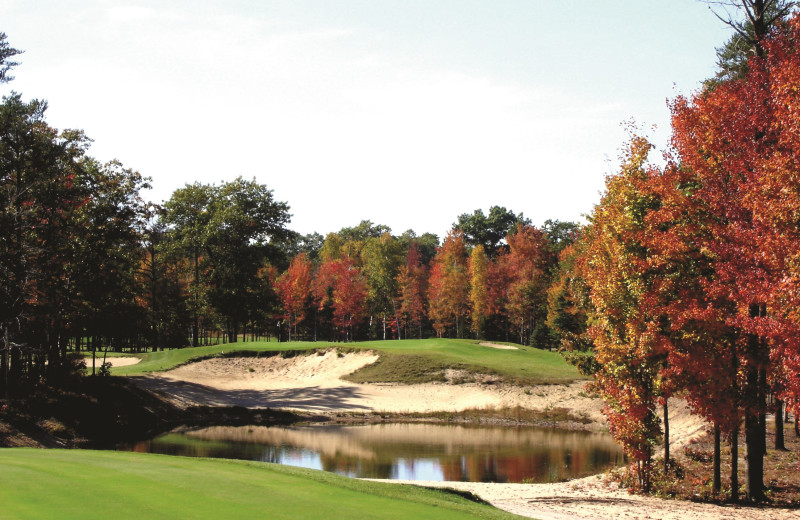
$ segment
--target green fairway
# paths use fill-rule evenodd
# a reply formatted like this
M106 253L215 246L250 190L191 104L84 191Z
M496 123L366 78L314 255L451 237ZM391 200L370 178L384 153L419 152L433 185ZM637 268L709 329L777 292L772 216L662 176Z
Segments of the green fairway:
M88 519L92 518L137 519L268 519L339 518L381 519L520 518L448 493L413 487L354 480L323 472L253 462L175 457L123 452L65 450L2 449L0 454L0 516L4 519Z
M353 377L354 381L389 381L409 383L421 382L432 373L447 367L461 368L473 372L492 373L514 381L531 384L542 383L561 383L583 378L574 367L566 363L558 353L517 345L517 350L502 350L483 346L473 340L437 339L418 340L396 340L361 342L344 344L320 342L243 342L203 347L179 349L142 354L142 362L135 365L113 368L114 375L132 375L167 370L193 360L240 351L268 353L292 350L297 351L331 348L378 351L383 359L375 366L367 368Z

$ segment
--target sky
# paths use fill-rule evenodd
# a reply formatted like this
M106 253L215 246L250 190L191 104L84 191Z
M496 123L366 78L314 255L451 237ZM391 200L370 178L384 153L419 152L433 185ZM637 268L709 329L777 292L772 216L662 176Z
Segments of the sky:
M634 121L662 148L669 141L669 99L691 95L715 71L716 49L730 37L730 30L698 0L313 0L59 1L3 0L0 4L0 28L13 48L24 50L12 82L0 87L3 96L12 91L49 102L47 120L52 127L83 129L94 142L89 153L103 162L114 159L152 178L152 189L142 195L159 203L188 183L220 183L240 176L263 183L292 208L291 230L324 234L368 220L388 226L398 235L409 229L443 236L461 214L500 205L540 225L547 219L581 221L599 201L606 177L617 169L619 152L627 139L626 122Z

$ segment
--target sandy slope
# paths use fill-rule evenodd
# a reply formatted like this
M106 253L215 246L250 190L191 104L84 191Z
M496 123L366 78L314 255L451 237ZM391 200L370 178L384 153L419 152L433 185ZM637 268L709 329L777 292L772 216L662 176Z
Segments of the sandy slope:
M193 363L162 373L137 379L144 386L166 394L184 405L201 404L225 406L266 407L318 412L355 411L381 411L389 413L451 411L459 411L469 408L520 406L531 409L543 409L549 406L569 407L575 414L585 414L598 424L602 423L601 400L587 396L582 391L584 383L568 385L551 385L528 388L501 385L471 384L452 385L443 383L408 385L380 384L358 384L342 381L341 377L378 360L374 353L352 353L341 355L331 350L323 353L284 359L278 356L266 358L216 358Z
M374 353L352 353L341 355L332 350L323 353L284 359L280 357L212 359L186 365L164 373L136 378L140 385L165 394L182 405L203 404L207 405L281 408L315 412L360 411L410 412L457 411L467 408L517 406L533 409L552 407L566 407L590 417L598 428L604 428L600 399L588 397L583 390L584 383L523 388L503 385L482 385L478 384L366 385L341 381L341 377L377 360ZM558 484L499 484L456 482L412 482L426 486L454 488L471 491L499 508L525 516L551 520L571 520L601 518L630 519L644 518L677 520L734 519L759 520L792 518L800 520L800 511L727 507L635 496L606 483L598 476ZM670 405L671 443L676 450L705 431L705 422L690 414L683 401L671 400Z

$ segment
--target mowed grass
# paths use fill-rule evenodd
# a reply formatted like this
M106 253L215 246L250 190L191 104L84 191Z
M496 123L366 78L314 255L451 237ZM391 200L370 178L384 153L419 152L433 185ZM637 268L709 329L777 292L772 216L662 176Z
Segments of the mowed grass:
M140 363L123 367L116 367L111 370L114 375L138 375L151 372L158 372L168 370L195 361L208 358L222 356L237 352L241 352L249 355L265 353L269 354L290 351L308 351L320 348L327 344L319 342L244 342L166 350L134 355L142 359Z
M443 370L447 368L461 369L471 373L491 374L519 384L545 384L564 383L584 378L557 353L518 345L516 350L502 350L481 345L477 340L435 339L373 341L342 344L319 342L252 342L180 349L142 354L142 362L135 365L111 369L114 375L133 375L167 370L194 360L240 352L250 355L270 355L290 351L294 353L331 348L350 350L375 350L382 356L379 362L354 374L350 379L357 382L383 382L414 383L441 380Z
M380 361L355 373L349 379L356 382L379 382L420 383L436 379L444 368L460 369L470 373L497 375L508 381L523 384L549 384L570 382L581 378L580 374L557 353L518 345L516 350L502 350L481 345L477 340L425 339L394 341L371 342L371 348L382 353Z
M151 519L312 519L325 518L404 519L412 518L443 519L487 518L492 519L520 518L489 506L470 501L450 493L414 487L354 480L323 472L255 462L190 458L123 452L72 450L43 450L15 448L0 450L0 516L4 519Z

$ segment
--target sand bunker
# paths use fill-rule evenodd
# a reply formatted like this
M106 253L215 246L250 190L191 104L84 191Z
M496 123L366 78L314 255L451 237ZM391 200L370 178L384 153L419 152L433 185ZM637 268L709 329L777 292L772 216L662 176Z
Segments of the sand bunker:
M378 360L377 354L364 352L343 354L331 350L310 355L287 358L276 356L265 358L216 358L189 364L166 372L136 379L141 385L167 395L182 405L240 406L252 408L278 408L310 412L375 411L391 413L420 413L444 411L456 412L471 408L498 408L519 406L530 409L543 409L549 406L569 407L575 414L583 414L599 424L603 422L600 399L587 397L582 391L584 384L580 382L569 385L552 385L529 388L500 385L465 384L455 385L440 383L409 385L383 384L357 384L341 380L346 375Z
M518 347L509 345L505 345L493 343L485 342L480 342L479 345L497 349L504 350L518 350Z
M140 362L141 358L130 356L125 356L121 357L107 357L106 362L111 364L112 367L118 367L134 365ZM98 369L103 362L103 355L98 355L95 359L96 366ZM88 356L84 358L88 367L92 366L92 356Z
M605 420L602 414L602 400L585 392L585 381L565 385L547 385L524 387L499 384L459 384L433 383L410 385L388 384L357 384L340 379L377 360L379 355L369 352L340 354L333 349L315 353L286 358L278 356L265 357L215 358L188 364L166 372L135 378L141 385L164 394L183 406L197 405L284 409L308 412L368 412L405 413L458 412L467 409L518 407L533 410L543 410L556 407L568 408L576 416L585 416L593 422L596 429L605 429ZM684 401L672 399L670 403L671 445L678 448L707 431L706 422L690 413Z

